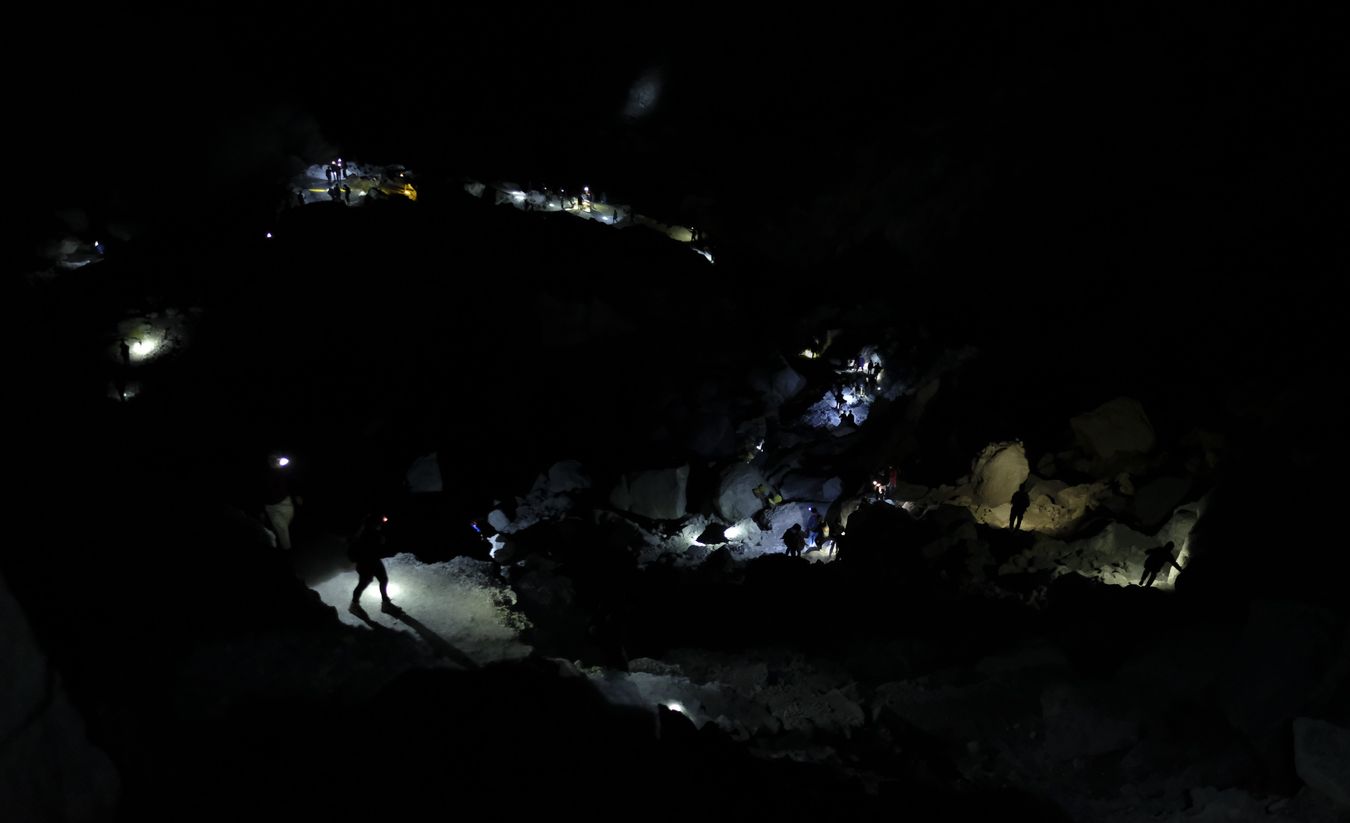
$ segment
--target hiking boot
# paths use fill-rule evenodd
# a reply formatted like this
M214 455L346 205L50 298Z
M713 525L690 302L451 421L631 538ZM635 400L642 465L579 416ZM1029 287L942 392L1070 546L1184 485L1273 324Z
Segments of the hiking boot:
M395 604L389 600L384 600L381 605L381 611L387 613L397 613L403 611Z

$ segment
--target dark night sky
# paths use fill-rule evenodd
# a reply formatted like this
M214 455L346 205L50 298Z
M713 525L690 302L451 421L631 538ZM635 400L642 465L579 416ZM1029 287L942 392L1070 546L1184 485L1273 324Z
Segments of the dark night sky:
M51 44L40 64L14 67L28 78L11 107L31 124L19 133L30 170L63 194L88 190L87 157L138 170L137 192L101 193L107 199L164 201L162 175L225 170L262 187L280 156L302 152L315 132L328 144L450 172L526 177L585 173L651 199L704 195L722 202L758 193L752 226L782 218L785 205L830 196L896 205L865 210L861 229L895 233L927 188L985 227L1014 224L1006 243L1029 234L1009 213L1032 207L1096 244L1103 234L1152 235L1205 254L1237 237L1306 251L1308 235L1332 225L1327 213L1339 188L1344 80L1337 70L1337 20L1281 7L1207 12L1158 7L1097 13L1068 4L1015 11L909 5L886 17L825 20L725 19L698 13L644 17L626 9L536 12L337 6L242 9L232 4L132 18L107 12L50 22ZM647 67L663 67L667 82L657 113L632 129L617 118L630 84Z

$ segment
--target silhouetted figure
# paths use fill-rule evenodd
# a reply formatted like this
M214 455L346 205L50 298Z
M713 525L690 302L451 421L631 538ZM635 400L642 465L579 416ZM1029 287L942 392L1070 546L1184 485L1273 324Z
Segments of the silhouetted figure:
M856 420L851 410L845 410L840 416L840 425L856 426Z
M387 572L382 562L385 545L385 537L382 530L388 518L378 515L368 515L351 542L349 548L349 557L355 564L358 575L358 582L353 592L349 610L353 612L361 612L360 597L373 578L377 581L381 597L381 610L388 612L398 611L387 594L388 578Z
M1024 515L1029 508L1031 503L1031 499L1029 494L1024 488L1020 488L1012 495L1011 502L1011 511L1010 515L1009 528L1013 530L1019 530L1023 520Z
M341 192L345 201L349 204L351 199L351 190L349 186L344 183L341 187Z
M330 188L328 192L331 200L336 201L340 201L341 195L340 189L336 184Z
M1146 552L1146 559L1144 565L1144 572L1141 578L1140 585L1144 587L1151 587L1160 572L1168 563L1181 572L1182 568L1171 555L1174 543L1170 541L1163 546L1150 549Z
M885 502L894 495L898 480L898 470L892 465L878 472L873 481L873 488L877 495L877 502Z
M836 404L836 410L841 410L846 406L845 397L841 386L836 386L833 391Z
M119 349L121 362L124 367L129 367L131 364L131 347L128 341L124 337L119 343Z
M302 206L306 204L306 199L304 190L297 190L296 194L298 203L298 205Z
M809 506L807 521L805 525L805 530L808 543L813 548L818 546L820 541L823 519L814 506Z
M785 553L790 557L800 557L803 548L805 543L805 535L800 524L795 524L783 533L783 539L785 547Z

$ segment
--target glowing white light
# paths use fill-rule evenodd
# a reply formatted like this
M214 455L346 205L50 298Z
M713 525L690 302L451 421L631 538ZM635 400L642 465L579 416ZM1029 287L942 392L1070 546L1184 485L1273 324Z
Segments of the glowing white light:
M744 527L738 524L726 528L724 531L725 538L732 541L738 540L745 536L746 531Z
M671 710L683 714L687 716L688 714L681 702L677 701L667 701L662 705Z
M285 467L289 465L290 461L289 457L282 456L277 458L277 463L278 467Z
M817 356L815 352L810 349L804 349L799 355L808 359L815 359Z
M712 254L708 251L703 249L695 249L695 251L701 255L710 263L714 263L714 259Z
M273 234L269 231L270 232L266 232L265 237L269 239L273 238Z
M499 535L495 535L489 538L492 547L490 550L490 557L496 559L499 552L505 548L505 542Z
M395 583L391 582L387 585L386 590L388 595L391 599L396 596L401 595L403 592L402 587Z
M148 338L140 338L131 344L130 350L133 355L143 358L148 356L159 347L159 341L146 337Z

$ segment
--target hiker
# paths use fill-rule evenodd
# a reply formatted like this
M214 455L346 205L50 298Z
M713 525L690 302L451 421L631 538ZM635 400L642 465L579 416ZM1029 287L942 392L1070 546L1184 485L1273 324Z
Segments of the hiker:
M1169 564L1181 572L1182 567L1177 563L1172 554L1174 543L1170 541L1163 546L1147 550L1143 574L1140 581L1140 586L1151 587L1164 566Z
M382 562L385 545L384 527L388 520L388 516L369 514L349 545L348 556L355 563L358 579L348 610L357 614L363 611L360 602L362 594L373 578L377 581L381 599L381 610L385 612L397 612L398 608L387 595L388 575Z
M1017 491L1012 495L1009 528L1013 530L1019 530L1023 520L1023 516L1029 508L1031 503L1030 495L1024 487L1019 487Z
M302 502L298 496L292 496L290 486L289 458L278 456L269 459L269 468L264 478L263 489L263 501L267 522L276 539L278 548L288 551L292 548L290 525L294 517L296 505Z
M807 520L805 528L807 543L811 548L818 548L821 536L823 519L817 510L815 506L809 506Z
M805 541L805 536L800 524L795 524L788 529L782 535L785 547L785 552L788 557L800 557Z

